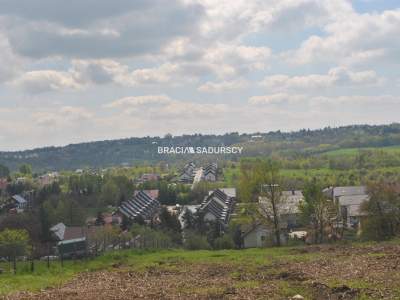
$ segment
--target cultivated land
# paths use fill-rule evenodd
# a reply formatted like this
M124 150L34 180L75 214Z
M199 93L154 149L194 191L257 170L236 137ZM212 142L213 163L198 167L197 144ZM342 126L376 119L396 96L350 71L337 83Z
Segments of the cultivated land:
M0 289L3 299L233 299L289 299L298 293L306 299L400 299L400 241L377 243L364 243L349 245L329 245L239 250L207 251L165 250L153 251L125 251L110 253L90 261L66 262L62 271L58 262L52 262L51 270L47 270L44 263L38 264L34 276L22 270L16 276L9 274L0 275Z

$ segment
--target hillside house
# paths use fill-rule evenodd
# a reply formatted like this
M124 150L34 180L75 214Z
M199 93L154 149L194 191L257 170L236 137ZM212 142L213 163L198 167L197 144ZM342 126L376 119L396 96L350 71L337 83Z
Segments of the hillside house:
M158 200L159 194L159 190L157 189L153 189L151 190L141 190L145 193L150 197L153 199ZM135 196L141 191L135 191L134 193L134 197Z
M361 210L362 204L369 200L369 197L365 186L342 186L340 187L330 187L323 190L324 194L330 199L332 200L337 208L338 221L339 221L341 226L348 227L356 228L360 223L362 217L367 215Z
M28 208L28 200L23 197L20 195L15 195L11 197L11 208L12 208L16 209L17 213L22 212Z
M53 173L49 173L39 176L37 179L38 183L41 187L52 184L58 180L59 174L56 172L51 172Z
M8 181L7 178L0 178L0 191L5 191L8 185Z
M102 226L67 226L63 223L59 223L50 228L50 231L53 239L57 244L57 249L59 254L66 258L74 256L84 256L90 252L97 242L101 231L106 227ZM100 242L104 242L102 238Z
M191 163L186 164L180 174L178 178L178 181L182 183L189 183L187 184L193 183L194 178L196 173L196 166L193 162L189 162Z
M212 163L203 168L203 179L206 181L215 182L217 179L217 165L216 163Z
M266 225L261 223L257 223L249 226L245 226L242 228L243 248L261 248L265 247L272 246L276 243L276 239L275 234L271 226ZM282 244L286 244L288 239L287 240L287 235L283 227L280 235L280 239Z
M134 219L140 216L146 221L152 220L154 216L158 211L160 205L159 201L150 197L145 191L140 191L134 195L132 199L122 202L119 208L119 212L120 212L124 215L130 219Z
M282 227L289 230L295 228L299 226L300 216L300 211L299 206L302 201L304 201L304 197L302 191L298 190L291 190L287 191L282 191L279 201L277 201L278 206L277 209L279 216L280 222ZM262 207L262 209L272 216L272 205L270 200L266 197L260 197L259 202Z
M200 211L204 214L204 220L210 222L216 222L220 224L222 228L225 228L228 224L235 205L236 197L236 190L233 188L228 188L224 189L217 189L213 191L210 191L208 196L206 196L200 207Z
M137 183L143 183L151 181L156 181L160 180L161 176L159 174L153 173L146 173L144 174L143 174L138 178Z

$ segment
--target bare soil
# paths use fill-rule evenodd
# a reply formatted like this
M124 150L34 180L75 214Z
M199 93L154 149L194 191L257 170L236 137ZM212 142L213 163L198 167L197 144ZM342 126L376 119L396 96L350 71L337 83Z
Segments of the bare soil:
M268 264L250 267L239 262L214 264L208 263L193 264L183 262L162 264L149 267L140 272L122 265L115 265L113 270L84 273L62 286L51 288L34 293L22 292L10 295L4 299L83 299L87 300L114 299L289 299L299 293L306 299L400 299L400 246L394 245L359 247L343 246L313 246L293 250L293 256L289 259L283 258ZM310 254L307 259L302 259L302 254Z

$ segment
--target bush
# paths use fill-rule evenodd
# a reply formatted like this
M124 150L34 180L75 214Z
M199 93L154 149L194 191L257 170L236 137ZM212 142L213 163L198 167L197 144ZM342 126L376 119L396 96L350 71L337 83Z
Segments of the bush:
M189 250L193 250L210 249L210 246L205 236L203 236L196 234L192 232L187 232L185 237L185 241L184 244L185 248Z
M223 249L231 249L235 248L235 245L231 236L229 235L224 235L224 236L217 238L214 241L214 249L218 250Z

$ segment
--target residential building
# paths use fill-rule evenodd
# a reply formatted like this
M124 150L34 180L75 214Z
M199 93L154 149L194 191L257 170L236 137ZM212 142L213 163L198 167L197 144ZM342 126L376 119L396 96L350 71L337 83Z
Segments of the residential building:
M151 197L144 191L140 191L134 195L132 199L122 202L119 208L119 210L122 214L131 219L134 219L140 216L146 221L151 221L158 210L160 205L159 201Z
M298 227L300 222L300 211L299 207L301 202L304 201L304 197L302 191L298 190L290 190L288 191L282 191L279 199L277 202L277 211L279 216L280 222L282 227L286 228L289 230ZM260 197L259 201L262 206L263 211L266 211L269 215L273 214L271 201L266 197Z
M341 186L339 187L330 187L323 190L324 194L330 199L332 200L337 208L337 220L340 224L340 226L349 227L358 227L359 224L362 217L367 215L361 210L363 203L369 200L369 195L367 194L367 190L365 186Z
M8 182L7 178L0 178L0 191L2 190L6 190L7 186L8 186Z
M145 193L150 197L153 199L158 200L159 194L159 190L157 189L153 189L151 190L141 190ZM135 191L134 193L134 197L135 196L141 191Z
M160 180L161 176L159 174L153 173L145 173L144 175L143 173L137 181L137 183L143 183L151 181L156 181Z
M275 234L271 226L266 225L261 223L258 223L242 228L243 248L260 248L265 247L272 246L276 244L276 239ZM283 229L280 235L280 240L282 244L287 244L287 235Z
M53 239L57 244L57 249L59 254L66 258L74 256L84 256L90 252L96 243L104 243L104 239L101 237L99 242L100 232L106 227L102 226L67 226L63 223L59 223L50 228Z
M11 201L12 199L13 206L17 211L18 212L23 212L28 206L28 202L25 198L20 195L13 195Z
M233 187L228 189L217 189L213 191L210 191L208 197L207 195L201 205L200 210L204 215L204 221L211 221L219 223L222 227L226 227L228 224L235 205L236 197L236 191Z
M59 174L56 172L51 172L53 173L49 173L39 176L37 180L39 184L41 187L52 184L53 183L58 180Z
M189 162L191 163L186 164L181 172L179 176L178 181L182 183L193 183L194 178L196 173L196 166L193 162Z
M203 178L205 181L209 181L214 182L217 180L217 165L216 163L212 163L203 168Z

